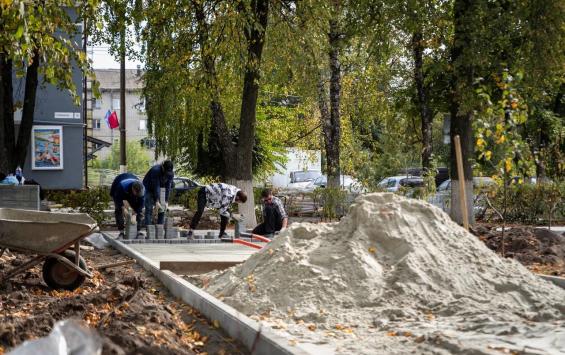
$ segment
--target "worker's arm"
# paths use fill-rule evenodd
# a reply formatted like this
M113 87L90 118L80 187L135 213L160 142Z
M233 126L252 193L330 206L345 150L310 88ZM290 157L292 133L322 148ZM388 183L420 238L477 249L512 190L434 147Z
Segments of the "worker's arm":
M169 200L170 191L171 191L173 184L173 177L175 176L170 176L167 181L165 188L166 188L165 195L165 202L168 202Z
M288 221L288 216L280 199L276 198L274 201L274 203L280 214L282 219L282 229L284 229L287 227Z

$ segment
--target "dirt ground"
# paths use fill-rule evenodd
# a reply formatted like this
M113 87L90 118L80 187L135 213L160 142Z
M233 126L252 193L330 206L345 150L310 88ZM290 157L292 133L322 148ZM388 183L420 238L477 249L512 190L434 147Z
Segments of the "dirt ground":
M496 231L502 226L495 224L478 224L471 231L491 249L502 255L503 251L506 257L515 259L523 264L533 271L539 273L556 276L565 276L565 234L560 234L544 229L539 229L528 226L511 226L504 232L504 244L503 242L502 231Z
M221 332L217 321L210 322L189 306L174 299L156 279L138 265L132 264L95 272L94 278L86 280L83 286L73 292L52 291L46 287L41 278L41 266L37 266L29 271L14 278L0 289L0 355L27 340L47 336L56 321L70 318L82 320L92 328L97 329L103 341L103 354L244 354L248 352L238 343ZM113 249L100 250L87 250L82 253L91 269L98 265L130 260ZM22 263L22 258L11 254L0 257L0 273Z

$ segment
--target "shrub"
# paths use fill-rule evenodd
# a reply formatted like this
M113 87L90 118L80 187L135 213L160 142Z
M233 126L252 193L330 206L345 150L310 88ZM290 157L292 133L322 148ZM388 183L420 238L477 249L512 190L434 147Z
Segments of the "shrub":
M50 191L48 195L48 199L56 203L61 204L65 207L76 209L80 212L89 214L99 225L103 223L105 219L104 212L105 209L109 208L111 199L108 187L97 187L85 190L77 191Z
M512 184L507 187L506 196L506 204L505 202L503 186L499 187L490 193L489 196L494 207L502 214L506 205L506 222L516 222L528 224L541 224L556 220L561 220L565 219L565 182L560 183L522 184Z

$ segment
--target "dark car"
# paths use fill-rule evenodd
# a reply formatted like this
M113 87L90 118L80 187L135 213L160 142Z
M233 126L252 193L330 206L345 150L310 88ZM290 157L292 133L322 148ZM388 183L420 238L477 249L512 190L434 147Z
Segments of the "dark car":
M445 181L449 179L449 173L448 168L444 167L439 167L435 169L437 170L437 173L435 179L436 187L439 186ZM413 168L408 168L401 171L402 172L398 175L421 176L423 171L421 167L417 167Z
M174 177L173 180L173 196L176 197L183 195L183 194L202 186L202 185L197 182L196 181L189 178L183 177Z

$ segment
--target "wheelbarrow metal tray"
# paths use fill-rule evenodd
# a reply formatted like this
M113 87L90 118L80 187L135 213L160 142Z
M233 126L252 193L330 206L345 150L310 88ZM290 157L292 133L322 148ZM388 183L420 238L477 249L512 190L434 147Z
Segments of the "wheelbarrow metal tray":
M96 228L97 224L89 215L81 213L61 213L34 211L0 208L0 248L9 248L26 252L39 254L56 253L63 251L74 242L79 239L88 235Z

